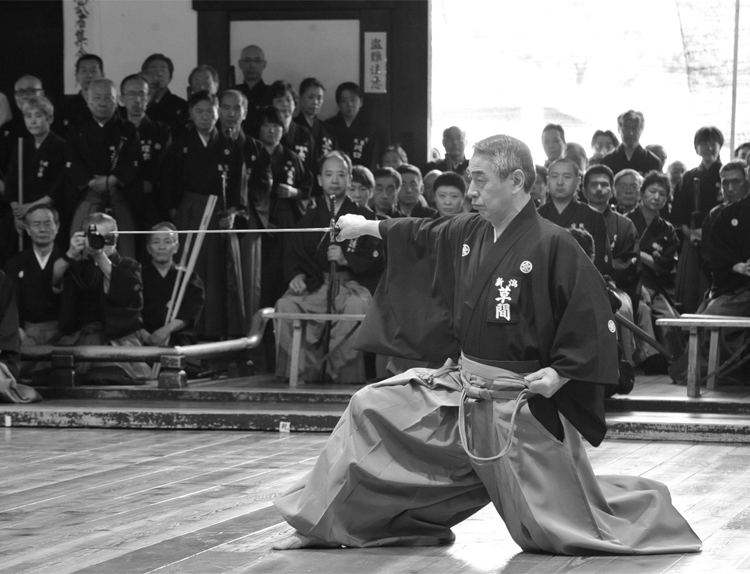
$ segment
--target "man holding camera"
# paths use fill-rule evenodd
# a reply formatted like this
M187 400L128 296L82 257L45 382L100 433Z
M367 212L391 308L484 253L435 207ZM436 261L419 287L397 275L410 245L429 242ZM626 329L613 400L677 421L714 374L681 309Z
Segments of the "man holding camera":
M140 332L143 303L141 268L139 263L118 253L116 247L117 221L104 213L92 213L84 219L81 230L72 235L67 252L55 262L53 284L62 286L60 329L64 336L58 344L78 346L92 345L141 346ZM126 363L85 363L78 366L78 371L87 383L110 384L142 384L151 374L146 363Z

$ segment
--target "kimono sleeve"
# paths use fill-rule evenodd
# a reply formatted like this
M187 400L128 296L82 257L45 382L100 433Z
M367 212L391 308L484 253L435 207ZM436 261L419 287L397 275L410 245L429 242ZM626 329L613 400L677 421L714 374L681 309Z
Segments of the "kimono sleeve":
M379 227L386 249L386 267L366 317L358 333L354 346L360 350L417 360L444 361L446 357L458 357L460 346L454 329L453 310L453 293L455 289L454 266L449 247L451 217L441 220L402 218L381 221Z
M140 323L140 315L143 308L143 287L140 263L120 257L119 261L113 261L109 290L104 296L105 334L114 338L116 333L122 336L134 331L133 327L136 323Z
M12 373L14 377L18 377L19 354L20 344L18 311L12 286L7 276L0 270L0 362L4 363Z
M83 136L80 126L73 126L69 129L66 144L66 179L70 186L81 192L88 184L88 182L95 176L88 168L81 154L81 148Z
M168 210L176 209L180 206L182 199L182 180L183 168L187 151L187 142L180 140L172 142L168 147L164 154L161 184L162 182L162 191L165 205Z

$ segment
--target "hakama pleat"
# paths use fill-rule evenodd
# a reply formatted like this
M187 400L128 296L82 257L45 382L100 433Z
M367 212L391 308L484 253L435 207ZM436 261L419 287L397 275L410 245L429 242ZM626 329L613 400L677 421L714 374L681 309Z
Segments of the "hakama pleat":
M696 552L702 543L671 503L667 488L658 482L638 477L595 477L579 434L570 423L561 416L566 437L560 442L523 406L517 414L511 451L498 461L487 464L473 463L459 442L458 407L462 393L454 372L427 382L426 370L418 369L365 388L355 394L313 469L275 503L286 520L303 535L346 546L445 544L454 538L450 528L492 501L508 527L511 536L523 550L572 555L605 554L646 554ZM514 401L467 401L466 414L469 448L476 455L486 457L498 453L507 442Z

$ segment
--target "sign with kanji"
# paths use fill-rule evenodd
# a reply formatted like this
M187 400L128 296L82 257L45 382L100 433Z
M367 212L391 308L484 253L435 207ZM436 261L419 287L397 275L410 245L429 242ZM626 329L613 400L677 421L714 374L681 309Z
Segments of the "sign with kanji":
M364 68L365 74L364 89L365 93L379 93L383 94L387 92L386 82L387 72L387 32L364 32Z

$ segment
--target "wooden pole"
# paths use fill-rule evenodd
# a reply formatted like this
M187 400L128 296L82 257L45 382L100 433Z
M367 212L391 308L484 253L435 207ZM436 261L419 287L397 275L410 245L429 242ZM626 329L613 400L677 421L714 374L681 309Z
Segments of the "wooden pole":
M19 136L18 141L18 201L20 207L24 204L23 194L23 138ZM24 238L22 232L19 236L19 252L23 250Z
M738 59L739 29L740 0L736 0L735 9L735 20L734 43L733 66L732 96L731 115L730 155L734 153L736 132L736 116L737 94L738 72Z

